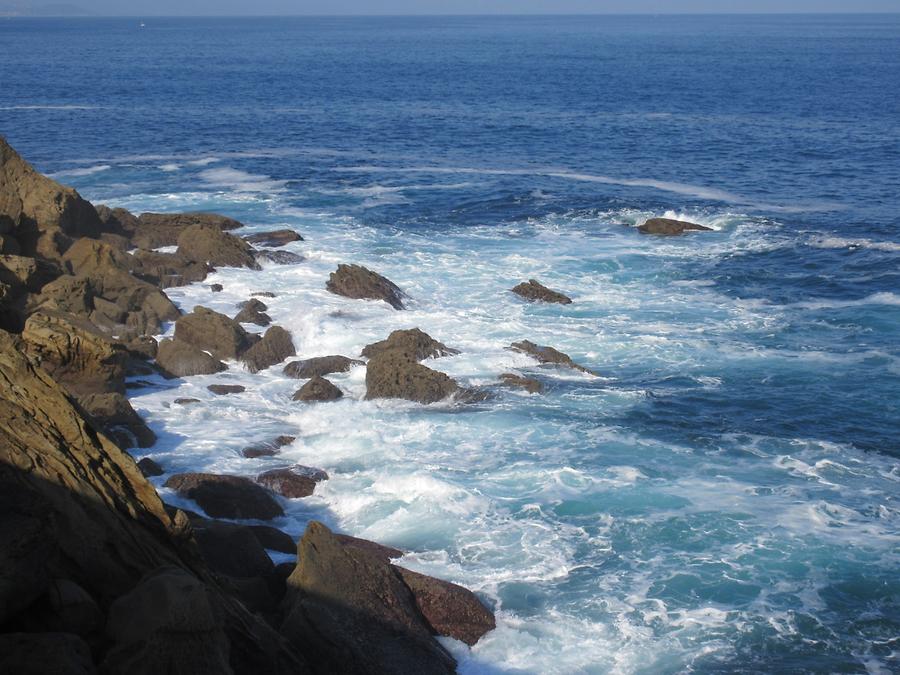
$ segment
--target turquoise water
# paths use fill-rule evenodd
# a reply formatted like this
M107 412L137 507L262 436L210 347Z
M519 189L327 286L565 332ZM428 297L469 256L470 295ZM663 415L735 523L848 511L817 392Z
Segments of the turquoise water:
M409 550L403 564L466 584L497 609L499 627L471 650L452 644L464 673L889 672L900 670L900 265L900 20L897 16L153 20L141 31L129 20L13 20L0 23L0 131L32 162L96 202L151 211L213 209L241 219L253 230L290 225L307 238L289 247L308 258L302 265L217 272L223 294L199 285L170 291L185 311L200 303L228 313L253 290L275 291L269 314L292 331L300 355L355 354L393 329L418 326L463 353L428 364L470 385L490 385L502 373L518 369L546 383L542 397L500 389L490 402L469 406L364 401L364 368L333 378L348 396L338 403L302 408L289 400L297 384L274 370L251 376L234 363L228 373L136 391L133 402L161 437L152 453L168 468L253 474L272 463L240 457L243 446L286 432L298 436L282 457L326 469L331 477L312 498L293 502L281 526L298 536L309 518ZM358 262L384 273L412 296L408 313L329 295L323 281L340 262ZM601 376L546 369L504 347L523 338L562 349ZM639 236L634 226L662 214L713 226L713 233L661 240ZM506 290L531 276L574 297L565 307L522 304ZM213 398L205 384L228 380L248 385L246 396ZM202 406L171 406L178 396L197 396Z

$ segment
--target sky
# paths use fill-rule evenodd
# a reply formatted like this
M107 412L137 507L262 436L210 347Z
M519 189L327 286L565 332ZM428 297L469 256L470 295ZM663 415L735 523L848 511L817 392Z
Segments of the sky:
M900 12L900 0L65 0L67 4L76 5L93 14L148 16L173 15L263 15L312 14L341 15L406 14L522 14L613 13L798 12ZM31 0L33 5L62 4L59 0Z

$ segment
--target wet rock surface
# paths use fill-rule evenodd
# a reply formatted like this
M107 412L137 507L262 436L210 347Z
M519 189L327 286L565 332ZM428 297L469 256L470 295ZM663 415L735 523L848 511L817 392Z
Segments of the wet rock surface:
M291 357L297 355L290 332L279 326L273 326L267 330L262 339L247 350L241 358L247 368L251 373L255 373L282 362Z
M297 241L303 241L303 237L295 231L290 229L282 229L278 230L268 231L245 236L244 240L253 245L274 248L282 246Z
M242 385L212 384L207 386L207 390L216 395L225 395L242 393L246 391L246 387Z
M572 304L571 298L559 292L550 289L543 285L534 278L526 282L521 283L511 289L511 292L527 300L540 302L564 304Z
M168 339L159 343L156 361L165 376L170 378L219 373L227 369L226 365L198 347L183 341L175 339Z
M549 346L541 346L527 340L511 344L510 349L526 354L536 359L539 363L544 364L557 365L567 367L582 372L595 375L596 373L574 362L568 355Z
M214 358L222 360L235 360L251 347L259 338L250 334L231 318L202 306L197 306L192 313L183 316L175 322L175 339L192 345L211 354Z
M292 400L309 403L330 401L337 400L343 397L343 392L335 385L328 380L319 376L315 376L293 394Z
M505 373L500 376L501 383L507 387L524 389L530 393L542 393L544 388L542 383L538 380L513 373Z
M383 353L392 352L402 353L416 361L420 361L430 358L437 358L460 354L459 350L448 347L417 328L403 330L397 330L392 332L389 337L385 340L368 345L362 350L362 356L370 359Z
M283 515L283 510L267 491L246 477L201 473L185 473L171 476L164 485L174 490L180 495L196 502L210 517L219 518L268 520Z
M187 228L179 234L177 254L188 260L197 261L210 264L214 266L235 267L244 267L256 270L260 269L251 246L241 239L222 230L214 225L198 224Z
M301 498L313 494L316 483L329 479L327 473L323 470L301 465L295 465L290 467L269 470L259 475L256 480L260 484L280 495L289 498Z
M354 299L361 299L382 300L394 308L400 310L404 309L403 299L404 293L397 285L381 275L362 266L341 264L331 275L326 285L326 289L335 294Z
M638 231L643 234L647 234L665 236L670 236L679 235L689 231L712 231L712 228L690 222L666 218L651 218L638 227Z
M285 366L282 372L289 377L299 379L306 379L318 376L323 376L333 373L348 372L354 365L364 365L365 362L338 355L315 357L290 363Z

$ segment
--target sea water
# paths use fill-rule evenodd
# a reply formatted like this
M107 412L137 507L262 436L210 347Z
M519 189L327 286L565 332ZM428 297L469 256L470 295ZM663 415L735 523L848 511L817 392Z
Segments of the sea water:
M271 291L268 314L292 333L299 356L353 355L396 329L418 327L462 353L427 363L468 385L491 387L505 371L537 376L547 387L542 396L497 388L493 399L476 404L365 401L364 367L330 377L346 394L337 402L305 406L289 400L300 382L283 377L278 366L253 376L232 362L227 372L132 389L132 402L160 437L149 453L168 470L251 474L289 462L321 467L331 475L310 498L290 501L276 525L299 537L308 520L405 549L402 565L467 585L497 612L498 627L471 649L446 639L465 673L898 672L900 665L900 22L897 16L634 17L147 20L13 20L0 22L0 132L36 166L96 202L142 211L213 210L238 218L253 232L289 226L306 239L286 246L306 261L254 271L222 268L204 283L167 291L185 312L200 304L231 315L252 292ZM408 311L329 294L324 282L339 263L360 263L387 276L409 293ZM541 367L507 346L522 338L561 349L600 375ZM714 230L677 238L643 237L635 227L651 216L683 217ZM568 306L525 304L507 290L530 277L572 296ZM284 433L298 437L276 458L243 459L241 448ZM244 384L245 394L217 397L205 389L211 382ZM173 405L178 397L199 397L199 405ZM160 486L164 499L191 507Z

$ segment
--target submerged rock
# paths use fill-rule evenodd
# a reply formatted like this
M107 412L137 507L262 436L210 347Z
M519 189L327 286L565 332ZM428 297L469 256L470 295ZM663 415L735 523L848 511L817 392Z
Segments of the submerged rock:
M302 263L306 259L301 255L287 251L274 251L263 249L255 252L255 257L257 261L271 262L278 265L289 265Z
M267 330L263 338L244 353L242 359L246 367L251 373L255 373L282 362L288 358L297 355L290 333L280 326L273 326Z
M303 241L303 237L292 229L281 229L280 230L268 231L245 236L244 240L251 244L275 248L297 241Z
M206 352L193 345L178 339L166 339L159 344L156 360L164 376L171 378L192 376L202 374L212 374L221 372L227 369L226 365Z
M527 340L511 344L510 349L526 354L536 359L539 363L565 366L588 374L597 375L594 372L574 362L568 355L549 346L540 346Z
M306 379L318 376L323 376L333 373L349 371L355 365L364 365L363 361L351 359L340 355L317 357L289 363L283 369L283 374L289 377L297 379Z
M276 493L288 498L301 498L313 494L316 483L328 479L328 474L320 469L299 465L289 467L269 470L257 476L257 482Z
M403 291L388 279L360 265L352 265L340 264L335 272L332 272L325 288L335 294L354 299L362 299L383 300L395 309L400 310L405 309L402 300L404 296Z
M315 376L294 393L292 401L313 402L333 401L343 397L342 391L336 386L328 380L319 376Z
M524 389L530 393L541 393L544 388L541 382L533 378L526 377L512 373L505 373L500 376L501 383L506 386Z
M217 384L207 385L207 389L214 394L219 395L225 395L237 393L242 393L247 390L244 386L240 385Z
M460 354L459 350L448 347L417 328L405 330L397 330L392 332L389 337L385 340L368 345L362 350L362 356L370 359L381 354L391 351L405 354L417 362L429 358L436 358Z
M534 279L532 279L527 282L521 283L511 289L511 292L529 301L538 301L550 303L567 304L572 304L571 298L559 292L551 290Z
M256 270L261 269L255 259L252 247L243 240L212 225L198 224L189 227L179 234L177 254L189 260L205 262L215 266L244 267Z
M666 218L651 218L638 227L638 231L643 234L647 234L667 236L678 235L682 234L687 231L712 231L712 228L690 222Z
M183 497L194 500L210 517L217 518L269 520L283 515L283 510L266 490L247 478L236 476L201 473L185 473L171 476L164 485L174 490Z
M294 442L297 438L293 436L282 435L277 437L271 441L260 443L245 447L242 451L242 455L247 458L254 458L274 456L278 454L279 449Z

